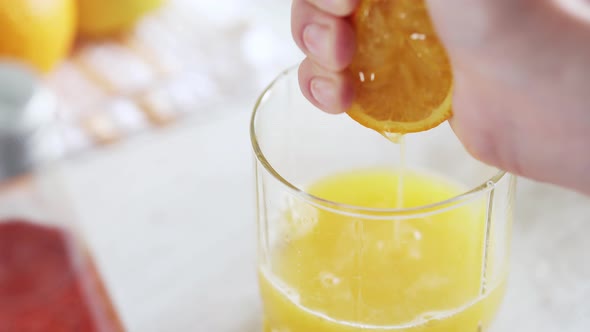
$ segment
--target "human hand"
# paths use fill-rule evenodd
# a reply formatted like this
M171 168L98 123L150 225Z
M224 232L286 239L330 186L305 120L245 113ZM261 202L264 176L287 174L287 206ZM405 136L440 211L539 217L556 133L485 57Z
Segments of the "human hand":
M427 0L434 24L452 62L455 85L451 125L468 151L479 160L519 175L567 187L590 194L590 13L590 6L582 0L531 1L523 0ZM295 41L307 56L299 68L299 79L302 92L317 107L329 113L340 113L346 111L354 99L352 84L345 70L352 60L355 49L353 28L348 18L357 6L359 0L293 0L292 30Z

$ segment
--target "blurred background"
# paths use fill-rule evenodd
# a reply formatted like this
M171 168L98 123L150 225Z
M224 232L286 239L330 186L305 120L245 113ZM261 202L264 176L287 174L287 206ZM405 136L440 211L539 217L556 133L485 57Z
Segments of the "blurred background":
M209 1L171 0L126 0L130 6L113 1L114 5L95 6L92 0L82 0L81 4L88 3L88 14L79 13L73 49L63 56L39 55L20 57L46 71L44 78L62 102L59 113L64 137L64 150L73 153L118 142L138 133L164 127L186 117L199 117L204 123L228 111L227 105L253 101L254 97L273 77L279 70L296 63L300 57L290 38L288 19L290 1L257 0L250 2L231 0ZM123 24L111 24L112 28L101 28L101 21L108 21L114 14L125 17L120 20ZM59 39L61 33L68 34L70 28L64 28L46 39ZM30 29L31 39L40 38ZM138 9L135 3L139 3L148 9ZM56 10L55 16L64 14Z
M58 127L61 139L56 147L63 155L63 186L115 306L128 330L146 332L167 331L260 332L260 313L256 279L253 160L248 133L248 119L258 94L282 69L295 64L303 57L292 42L289 25L290 0L125 0L115 1L79 0L85 7L75 22L67 0L45 0L42 5L32 0L0 1L0 55L35 67L42 82L58 97ZM590 232L590 201L586 197L558 188L522 180L519 184L513 251L513 267L508 296L497 325L497 331L587 331L590 326L590 244L585 240Z

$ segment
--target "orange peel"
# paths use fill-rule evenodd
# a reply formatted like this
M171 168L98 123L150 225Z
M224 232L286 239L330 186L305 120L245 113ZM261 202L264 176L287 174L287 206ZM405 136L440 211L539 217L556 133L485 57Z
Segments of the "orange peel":
M349 69L353 77L355 96L352 106L347 112L350 117L361 124L384 134L391 133L404 134L430 130L452 117L453 78L449 58L435 31L426 6L423 0L362 0L352 19L356 33L357 51Z

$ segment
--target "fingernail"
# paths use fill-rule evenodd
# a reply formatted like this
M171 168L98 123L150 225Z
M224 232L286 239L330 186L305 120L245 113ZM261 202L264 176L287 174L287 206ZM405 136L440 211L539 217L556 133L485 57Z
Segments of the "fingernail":
M313 78L310 84L310 88L312 96L314 97L316 101L326 108L325 111L329 111L335 103L336 99L336 88L332 81L324 78Z
M323 48L327 41L328 37L328 28L322 26L318 24L310 24L304 29L303 34L303 39L305 46L310 53L315 56L320 56Z

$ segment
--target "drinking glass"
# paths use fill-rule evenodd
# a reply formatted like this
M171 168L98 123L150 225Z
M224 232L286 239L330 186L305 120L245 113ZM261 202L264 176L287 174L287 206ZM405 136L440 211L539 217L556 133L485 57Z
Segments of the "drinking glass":
M487 332L504 295L509 261L509 247L516 180L514 176L481 163L467 153L447 123L428 131L404 136L402 144L395 144L379 134L358 124L345 114L331 115L320 111L305 99L299 89L296 67L282 73L260 96L251 119L251 139L256 158L255 167L257 202L259 284L264 310L264 332L418 331L429 332ZM337 176L360 170L377 170L399 171L401 181L397 182L399 197L414 197L411 202L391 207L362 206L331 199L309 190L319 181L332 180L337 196L358 193L365 199L374 194L368 184ZM461 190L445 196L446 183Z

